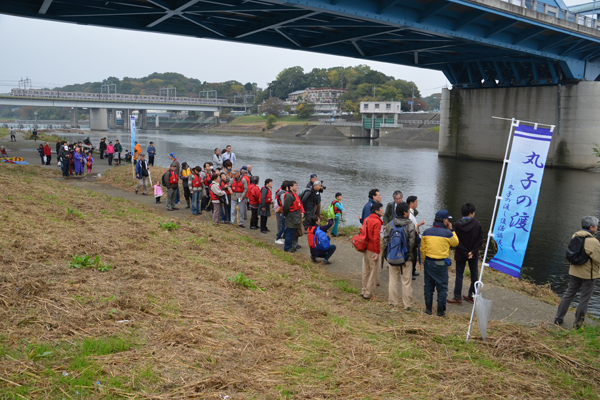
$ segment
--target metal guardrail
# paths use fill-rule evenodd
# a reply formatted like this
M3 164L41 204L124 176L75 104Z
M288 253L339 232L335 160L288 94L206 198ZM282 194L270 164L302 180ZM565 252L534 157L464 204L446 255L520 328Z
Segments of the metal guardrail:
M344 126L362 126L362 122L347 122L333 121L335 122L329 121L320 121L322 120L315 122L311 123L311 125L323 125Z
M398 122L403 124L420 125L439 125L441 121L435 120L399 120Z
M596 19L553 6L540 2L537 0L500 0L500 1L525 8L531 10L563 20L595 29L600 29L600 22Z

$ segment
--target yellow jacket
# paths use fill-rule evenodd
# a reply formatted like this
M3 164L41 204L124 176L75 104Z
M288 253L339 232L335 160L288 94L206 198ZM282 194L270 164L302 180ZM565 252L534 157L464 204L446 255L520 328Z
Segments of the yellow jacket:
M459 244L459 240L455 232L451 231L444 226L436 222L433 227L428 229L423 232L421 243L421 253L424 260L427 257L440 260L449 257L449 251L450 247L455 247Z

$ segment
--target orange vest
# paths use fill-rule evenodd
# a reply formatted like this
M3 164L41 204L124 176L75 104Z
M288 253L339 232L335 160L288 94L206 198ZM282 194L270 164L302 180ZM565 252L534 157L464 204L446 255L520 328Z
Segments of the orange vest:
M303 208L302 203L299 197L296 193L292 192L288 192L294 196L294 200L292 205L290 207L289 212L293 212L295 211L302 210Z

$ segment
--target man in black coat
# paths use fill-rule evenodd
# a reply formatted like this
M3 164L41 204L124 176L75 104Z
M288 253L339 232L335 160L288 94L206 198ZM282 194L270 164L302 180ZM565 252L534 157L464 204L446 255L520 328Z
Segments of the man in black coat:
M107 148L106 139L104 138L102 138L99 145L100 157L100 159L103 159Z
M304 229L308 228L311 224L311 218L315 213L316 206L319 204L319 198L320 200L319 192L321 189L321 183L318 181L314 181L311 189L305 189L300 200L303 205L305 213L305 218L303 223Z
M456 274L454 293L454 298L447 301L450 304L462 305L463 300L473 303L473 295L475 292L475 283L478 279L478 266L479 250L484 242L484 238L483 229L480 222L474 218L476 209L474 205L470 203L466 203L461 208L462 218L454 223L454 229L459 240L459 244L455 250ZM467 261L469 265L471 282L467 296L462 296L463 275Z

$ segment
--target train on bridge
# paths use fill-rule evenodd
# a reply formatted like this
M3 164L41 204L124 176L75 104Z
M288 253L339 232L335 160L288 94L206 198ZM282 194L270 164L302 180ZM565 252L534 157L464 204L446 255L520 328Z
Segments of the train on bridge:
M95 93L51 90L31 89L15 89L11 89L11 95L15 97L37 98L60 99L79 100L102 101L116 101L125 102L148 103L188 104L199 105L211 105L226 106L229 104L227 99L205 98L174 97L147 95L124 94L116 93L106 94L108 93Z

